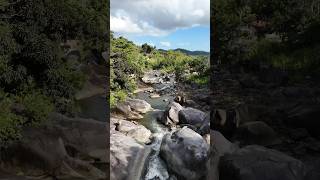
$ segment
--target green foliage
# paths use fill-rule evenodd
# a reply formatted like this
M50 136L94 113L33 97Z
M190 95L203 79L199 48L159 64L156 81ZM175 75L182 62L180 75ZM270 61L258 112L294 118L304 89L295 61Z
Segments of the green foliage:
M76 92L82 85L86 78L81 70L70 63L64 58L65 53L63 48L59 46L69 40L76 40L79 44L81 57L86 57L99 54L107 49L105 44L108 21L109 6L107 1L83 0L80 1L76 0L22 0L16 1L0 0L0 85L1 89L0 106L0 136L1 142L9 141L18 137L19 131L25 126L38 124L44 121L49 113L54 110L68 114L72 111L74 104L74 97ZM23 111L18 113L10 107L18 105L23 106Z
M204 76L194 75L192 74L188 76L186 80L186 82L191 82L195 83L199 85L205 86L208 85L209 81L209 77L208 76Z
M47 120L49 113L52 112L54 107L52 103L48 97L36 91L37 92L29 92L21 95L17 97L17 103L21 104L24 108L23 113L22 111L23 117L27 120L23 123L30 125L35 125L39 124L44 121Z
M156 48L149 45L146 43L141 46L142 50L142 52L146 54L149 54Z
M154 47L144 44L140 47L136 45L132 42L122 37L116 38L111 32L110 36L111 42L111 52L110 75L110 87L111 91L110 98L110 103L112 107L117 104L117 102L124 100L128 94L133 92L137 87L137 81L141 76L145 72L152 69L161 71L164 73L175 73L177 80L181 80L187 82L194 82L202 85L208 82L208 77L209 61L208 57L202 56L189 56L179 51L172 51L172 50L165 52L156 50ZM187 80L181 77L186 73L186 69L192 72L199 72L198 76L193 76Z
M115 91L112 91L110 95L110 106L113 107L119 102L123 102L127 97L127 92L123 90L119 90Z
M47 120L49 113L52 112L54 107L49 98L37 91L29 92L25 92L21 94L16 96L6 93L1 90L0 93L0 141L1 145L4 145L11 142L11 141L19 139L21 136L21 131L23 127L33 125L37 125L46 120Z
M320 24L320 0L308 1L304 1L294 0L290 1L284 0L273 1L253 0L217 0L213 4L213 13L212 22L215 22L216 40L214 44L216 47L215 51L216 59L226 65L235 64L242 61L257 61L271 65L274 67L290 73L291 77L301 74L299 76L318 76L320 67L319 58L320 34L319 36Z
M277 42L263 39L263 40L258 41L252 46L250 51L245 58L246 60L251 61L257 61L269 64L273 67L289 73L291 81L296 81L303 80L305 76L313 76L317 77L320 76L320 58L319 60L320 54L320 45L312 47L305 47L293 49L291 46L287 46L281 42Z
M15 114L16 113L11 112L11 106L13 105L13 101L9 98L7 94L2 91L0 91L0 142L2 145L6 144L11 141L17 139L21 136L20 131L21 131L20 126L23 121L22 117Z

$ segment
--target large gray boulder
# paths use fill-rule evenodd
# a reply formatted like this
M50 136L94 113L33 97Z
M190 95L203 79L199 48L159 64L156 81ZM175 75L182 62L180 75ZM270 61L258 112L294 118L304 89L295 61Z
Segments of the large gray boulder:
M101 171L96 165L106 166L109 162L109 157L105 155L108 151L107 131L106 130L108 124L90 119L74 118L69 118L60 114L51 114L49 121L42 125L37 127L28 127L23 130L22 134L23 138L17 142L12 144L8 148L0 150L0 159L2 167L5 167L7 172L13 174L22 174L31 178L34 177L54 177L58 179L104 179L108 177L105 171Z
M134 122L123 120L119 120L116 124L116 130L121 132L133 138L139 142L142 143L149 143L152 134L151 131L146 128L142 125L138 124Z
M121 113L124 117L125 118L131 120L136 120L143 119L143 116L137 112L134 112L128 104L122 103L120 103L116 105L116 110Z
M168 107L168 108L164 113L162 117L162 118L157 119L163 124L166 125L171 125L179 123L179 113L183 108L180 104L175 102L171 102L171 103Z
M181 129L170 134L165 135L162 142L160 150L160 155L165 161L168 167L169 171L173 172L182 179L195 180L202 179L206 176L207 168L207 162L209 158L209 147L204 138L192 130L186 127Z
M251 145L238 150L231 154L226 154L220 159L220 163L219 167L220 171L220 179L227 180L304 180L305 174L305 168L304 164L300 161L278 151L273 150L265 148L261 146Z
M128 104L131 108L133 110L140 113L144 113L143 114L151 110L152 108L150 104L144 100L137 99L133 99L129 98L126 100L126 104Z
M140 114L144 114L152 109L151 105L147 102L143 100L127 98L128 99L124 102L118 103L116 106L116 110L122 114L126 119L133 120L138 120L143 118L143 115Z
M203 112L197 109L191 108L186 108L179 111L179 123L182 124L189 124L199 126L201 126L206 117L206 114Z
M261 121L254 121L252 122L245 123L242 125L240 125L236 132L235 137L236 140L239 140L242 145L250 145L254 144L266 146L270 145L274 145L280 143L280 140L277 135L275 131L269 126L265 123Z
M136 140L131 137L127 136L122 133L118 131L111 131L110 138L110 176L112 180L125 180L129 178L136 179L141 179L142 168L146 159L146 156L150 153L150 149L145 146L140 144Z
M238 148L239 147L232 143L224 137L221 133L217 131L211 130L210 133L211 136L210 141L210 151L211 149L210 156L210 170L208 176L210 180L219 180L219 165L220 157L221 157L226 154L230 154L237 150Z
M182 109L183 111L183 108L179 103L173 102L172 102L168 110L168 117L175 123L179 123L179 113Z
M200 134L205 134L209 133L210 125L210 116L205 113L197 109L191 108L185 108L181 110L180 110L178 115L179 117L179 124L186 125L194 130Z

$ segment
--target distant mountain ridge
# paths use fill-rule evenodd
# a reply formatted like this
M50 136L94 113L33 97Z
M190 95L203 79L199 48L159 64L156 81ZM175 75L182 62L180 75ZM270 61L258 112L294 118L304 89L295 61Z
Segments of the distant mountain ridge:
M175 51L179 51L187 55L191 55L198 56L200 55L205 56L209 56L210 54L210 52L202 51L192 51L184 49L179 48L177 49L172 50ZM159 49L157 50L165 52L169 50Z

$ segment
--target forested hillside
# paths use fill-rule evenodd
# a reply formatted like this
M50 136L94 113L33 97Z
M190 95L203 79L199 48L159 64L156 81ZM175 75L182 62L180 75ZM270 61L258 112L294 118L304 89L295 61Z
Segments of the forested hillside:
M213 33L216 32L215 39L213 45L216 49L216 60L224 64L246 63L247 62L259 64L268 64L290 74L290 79L295 80L302 80L304 76L310 76L316 78L319 74L320 61L319 59L320 45L319 47L320 38L319 34L320 28L320 2L316 0L308 1L301 1L297 0L291 1L257 1L245 0L237 1L233 0L221 1L219 0L212 3L213 10L213 14L212 18L213 22Z
M120 100L124 100L126 96L134 91L137 87L137 81L142 78L143 73L149 70L160 70L164 73L175 73L178 80L185 82L193 82L202 85L206 85L209 77L209 58L205 56L190 56L179 51L161 51L147 44L140 46L135 45L134 43L122 37L115 37L111 33L111 65L110 69L111 85L111 106L115 105Z
M80 89L87 78L79 67L80 64L85 63L88 56L95 56L105 50L104 44L107 38L105 34L108 28L106 25L108 21L106 9L108 5L107 1L81 0L83 1L71 0L1 0L0 3L0 145L20 137L20 131L23 127L40 123L45 120L50 112L54 111L68 114L72 113L74 106L74 98L76 91ZM80 52L78 61L68 61L68 53L75 45ZM69 40L73 40L76 45L68 44Z

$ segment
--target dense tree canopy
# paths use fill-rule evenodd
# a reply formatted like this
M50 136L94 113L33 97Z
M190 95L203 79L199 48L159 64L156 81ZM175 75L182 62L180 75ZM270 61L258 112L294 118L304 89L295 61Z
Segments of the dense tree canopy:
M11 139L8 136L16 137L18 133L7 133L19 131L19 127L23 126L44 120L48 114L55 107L56 111L66 112L67 107L72 104L76 90L80 88L85 78L82 72L78 69L71 66L65 58L65 48L60 45L68 40L75 40L80 43L81 58L80 63L85 61L85 59L89 54L96 53L100 53L106 50L105 41L107 37L108 9L108 1L82 0L0 0L0 106L5 108L1 108L0 113L0 123L6 124L6 126L0 126L0 141ZM23 105L22 112L18 113L14 111L16 104Z
M213 9L212 23L216 26L214 30L216 32L214 45L216 52L215 56L216 60L224 64L232 64L241 61L249 60L258 61L271 64L276 67L286 71L307 72L312 75L318 74L320 67L319 58L320 37L319 33L320 27L320 0L314 0L310 1L306 0L274 0L268 1L258 0L218 0L212 3Z

